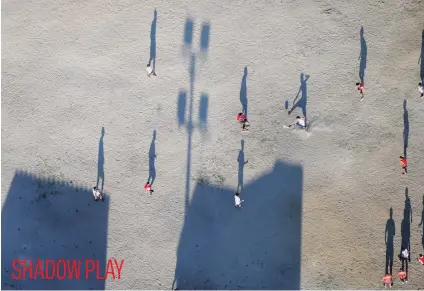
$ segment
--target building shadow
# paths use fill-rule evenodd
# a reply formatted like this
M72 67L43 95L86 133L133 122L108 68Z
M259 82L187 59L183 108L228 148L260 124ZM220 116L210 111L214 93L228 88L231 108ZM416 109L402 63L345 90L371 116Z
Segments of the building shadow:
M245 161L244 148L244 140L241 140L241 149L239 150L238 159L237 157L238 165L238 182L237 191L235 191L241 193L239 192L243 191L243 181L244 171L244 167L248 162L249 161Z
M403 105L403 118L404 128L403 133L404 151L404 156L406 159L407 155L407 152L409 136L409 117L407 107L407 100L404 100Z
M422 227L421 234L422 232L422 247L424 251L424 194L423 196L423 208L421 216L421 221L418 226L418 227Z
M243 209L234 209L234 197L235 189L225 188L208 184L196 184L190 205L186 207L184 223L177 252L177 259L173 289L189 290L200 289L266 289L270 290L285 289L295 290L300 288L301 236L302 214L302 199L303 171L301 166L277 161L272 170L246 186L241 198L245 200Z
M411 200L410 199L408 193L408 187L406 187L405 190L404 214L403 219L401 225L401 237L402 239L401 244L401 248L400 252L404 249L408 249L409 252L411 252L410 238L411 234L412 212ZM411 255L409 256L409 260L410 262Z
M242 79L240 93L240 102L242 106L242 112L246 117L247 119L248 108L247 89L247 80L248 70L246 66L244 69L244 73Z
M360 32L360 48L361 46L360 55L360 60L359 77L362 84L364 84L365 73L367 58L367 45L366 41L364 37L364 29L365 28L361 27Z
M391 207L389 213L390 216L386 223L385 232L386 257L385 272L385 274L392 274L393 267L394 251L394 246L395 226L395 222L393 219L393 210Z
M155 68L156 60L156 36L157 16L157 11L155 8L154 13L154 17L151 25L150 38L150 54L149 65L151 65L154 72L156 71L156 66Z
M74 185L71 181L61 181L51 178L39 177L27 172L17 171L14 175L2 209L1 218L1 229L2 289L31 289L36 290L85 289L105 289L105 280L96 280L96 272L90 273L87 280L85 276L86 272L85 259L92 259L100 263L100 273L103 277L106 268L108 227L109 195L105 195L105 202L94 202L92 190ZM42 280L38 274L37 280L29 280L29 271L26 272L26 279L14 280L12 275L19 276L18 271L11 266L14 259L27 260L27 267L29 267L29 259L33 261L33 271L34 275L36 259L44 260L49 259L56 261L60 259L68 260L82 260L80 280L70 279L66 276L64 280L58 280L56 276L53 280Z
M300 76L300 85L299 90L293 102L293 106L292 107L288 113L290 115L293 111L295 109L299 106L302 110L303 117L307 118L307 82L310 76L303 73L301 73Z
M156 134L156 130L154 130L153 133L152 141L151 142L149 152L149 172L148 183L152 186L154 182L156 178L155 160L157 156L156 155L155 146Z
M103 138L104 140L105 131L104 127L102 127L100 141L99 139L98 159L98 170L96 186L98 189L99 187L100 178L102 182L100 190L103 194L104 184L104 161L105 163L104 156L104 143Z

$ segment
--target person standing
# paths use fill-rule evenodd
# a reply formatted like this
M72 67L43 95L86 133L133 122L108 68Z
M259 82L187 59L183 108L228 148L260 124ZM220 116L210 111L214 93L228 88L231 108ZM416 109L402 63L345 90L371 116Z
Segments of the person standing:
M382 280L385 288L389 287L390 289L393 285L393 279L391 274L386 274L386 275L382 277Z
M423 265L424 265L424 256L421 254L418 255L420 256L416 259Z
M424 96L424 88L422 84L423 83L418 83L418 91L419 91L421 95L420 96L422 99Z
M93 187L92 192L93 190L94 201L98 201L99 197L103 202L104 200L103 195L102 195L97 187Z
M407 283L407 275L406 271L401 268L398 273L398 276L401 282L403 283Z
M147 71L147 75L150 79L150 75L154 74L152 75L157 76L153 68L150 64L151 63L147 64L146 71Z
M361 101L362 101L364 97L364 92L363 94L364 88L364 84L362 82L358 82L356 83L357 89L358 91L359 89L361 96L360 102Z
M235 208L242 208L244 207L240 204L245 201L243 200L241 200L239 196L239 193L235 193L235 197L234 195L235 201Z
M400 158L400 165L402 170L402 174L406 174L407 172L407 159L402 155L398 158Z
M144 186L145 192L148 193L152 194L154 191L148 181Z
M250 124L247 119L243 113L238 113L237 118L237 120L240 124L243 131L247 131L249 129L246 127Z

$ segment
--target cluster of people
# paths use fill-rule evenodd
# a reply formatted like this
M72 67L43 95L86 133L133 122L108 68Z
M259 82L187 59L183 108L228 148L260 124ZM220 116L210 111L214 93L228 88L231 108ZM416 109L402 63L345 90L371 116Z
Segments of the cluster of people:
M406 248L401 251L401 252L399 256L398 256L400 261L402 262L402 266L398 272L397 274L399 279L402 283L403 284L408 282L407 272L403 266L405 265L404 262L409 261L410 263L410 256L409 252L407 248ZM393 285L393 278L392 274L388 273L386 275L382 277L383 284L385 288L389 287L390 289ZM423 254L419 254L419 256L417 259L421 265L424 265L424 258Z

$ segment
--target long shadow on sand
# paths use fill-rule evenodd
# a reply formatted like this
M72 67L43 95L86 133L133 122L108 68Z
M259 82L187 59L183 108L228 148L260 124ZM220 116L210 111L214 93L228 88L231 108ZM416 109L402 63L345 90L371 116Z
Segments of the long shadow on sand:
M422 44L421 48L420 63L421 64L420 69L420 73L421 83L424 83L424 29L422 32Z
M154 17L151 25L150 38L150 53L149 64L151 65L154 72L156 71L156 66L155 68L156 62L156 36L157 16L157 11L155 8L154 13Z
M411 201L408 194L408 187L406 187L405 190L404 214L404 216L401 225L401 238L402 236L401 248L400 252L404 249L408 249L409 253L411 250L410 240L411 232L412 214L412 210ZM410 256L409 259L410 261Z
M390 208L390 216L386 223L385 232L386 257L385 272L385 274L392 274L393 265L394 253L394 246L395 226L395 222L393 219L393 210L394 209Z
M248 108L247 89L247 79L248 71L247 67L245 67L242 79L240 91L240 102L242 106L242 112L246 117L247 119Z
M245 200L243 209L234 209L234 197L235 189L223 188L206 184L197 184L190 204L186 206L186 213L177 253L177 261L173 289L300 289L301 236L303 171L301 166L278 161L270 172L266 173L246 186L240 197Z
M367 58L367 45L366 41L364 37L364 29L365 28L361 27L360 32L360 48L361 46L360 55L360 60L359 77L362 84L364 84L365 73Z
M421 221L418 226L421 227L422 227L422 246L424 251L424 194L423 196L423 200L422 205L423 203L423 208L421 216Z
M1 227L2 289L57 289L105 289L105 281L96 279L95 272L89 274L89 278L85 279L85 259L92 259L100 263L100 273L103 277L106 268L109 198L106 194L104 202L93 202L92 190L76 186L70 182L38 177L26 172L16 171L1 212ZM43 260L50 259L56 261L60 259L68 260L82 260L80 280L70 280L67 275L64 280L53 279L49 280L41 280L39 274L37 280L29 280L29 272L26 272L26 279L15 281L11 275L19 276L18 271L12 268L12 263L14 259L27 260L27 267L29 260L33 260L33 269L37 259Z
M149 175L147 183L148 182L152 186L156 178L156 170L155 166L156 152L155 148L156 134L156 130L154 130L152 139L149 151Z
M98 188L99 186L100 178L102 181L100 191L103 192L104 184L104 143L103 138L104 140L105 131L104 127L102 127L101 134L101 136L99 140L98 157L98 170L96 187Z
M409 136L409 116L407 108L407 102L408 101L404 100L403 105L403 112L404 110L403 117L404 128L403 133L404 151L404 156L406 159L407 155L407 152Z

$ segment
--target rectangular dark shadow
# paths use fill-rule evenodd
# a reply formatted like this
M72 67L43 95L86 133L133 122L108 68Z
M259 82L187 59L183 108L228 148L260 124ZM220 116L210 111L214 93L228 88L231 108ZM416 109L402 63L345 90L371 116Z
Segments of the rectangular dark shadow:
M245 200L243 209L235 209L234 204L234 190L205 184L196 184L191 204L186 206L186 214L178 248L174 284L173 288L182 289L296 289L300 289L302 204L303 170L301 166L278 161L271 171L244 186L244 191L240 193L240 197Z
M184 36L184 44L189 45L191 46L193 37L193 31L194 23L192 19L188 18L187 18L185 23Z
M85 261L92 259L99 262L100 275L104 277L106 266L106 260L108 225L109 195L106 195L105 201L93 201L92 189L73 186L71 181L58 181L54 179L37 177L29 173L17 171L10 186L1 214L1 227L2 289L105 289L105 281L96 279L95 272L90 273L87 280L85 276ZM56 276L51 280L42 280L39 274L36 281L28 278L30 272L26 273L28 279L14 280L12 275L19 276L18 272L12 267L12 262L16 259L32 261L34 274L36 261L50 259L56 262L61 259L68 260L82 260L80 280L70 280L67 275L64 280L58 280Z
M201 35L201 49L204 50L208 50L209 46L209 42L210 28L210 24L206 23L205 22L202 26Z
M199 113L199 119L201 128L205 129L207 126L207 121L208 107L209 99L207 94L202 92L200 100Z
M180 126L184 124L185 122L186 107L187 99L187 95L185 90L180 90L178 96L177 111L177 115L178 125Z

